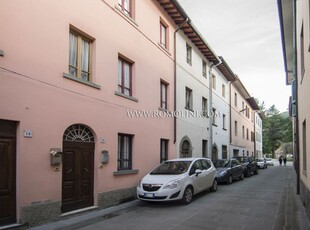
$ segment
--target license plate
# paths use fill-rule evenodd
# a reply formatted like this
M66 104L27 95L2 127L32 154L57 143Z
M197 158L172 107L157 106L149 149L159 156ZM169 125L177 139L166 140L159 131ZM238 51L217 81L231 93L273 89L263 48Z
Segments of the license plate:
M144 196L148 198L152 198L156 196L155 195L154 193L144 193Z

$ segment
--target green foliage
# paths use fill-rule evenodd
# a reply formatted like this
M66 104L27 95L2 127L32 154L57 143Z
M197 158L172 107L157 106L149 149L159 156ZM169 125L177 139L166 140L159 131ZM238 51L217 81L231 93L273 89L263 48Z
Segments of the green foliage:
M275 155L275 150L280 147L283 143L287 143L292 142L292 123L290 118L287 112L280 113L273 104L269 109L265 109L265 105L264 102L260 105L257 99L257 103L261 110L261 115L263 122L263 150L264 154L272 154L273 158Z

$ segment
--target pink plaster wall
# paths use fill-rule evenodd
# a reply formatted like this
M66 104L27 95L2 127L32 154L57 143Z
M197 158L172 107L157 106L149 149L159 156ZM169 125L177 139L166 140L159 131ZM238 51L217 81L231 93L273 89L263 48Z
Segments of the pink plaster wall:
M61 171L54 172L49 160L49 149L53 147L62 147L62 136L66 128L75 123L82 123L91 128L96 136L95 163L95 205L97 193L135 186L139 179L159 162L160 138L169 139L169 158L175 157L175 147L173 143L173 118L127 118L126 109L158 110L160 101L160 78L169 83L169 110L173 109L173 46L173 37L174 25L156 1L135 0L135 24L128 19L116 8L117 0L102 1L74 0L59 1L39 0L13 0L2 2L0 9L0 49L5 52L5 56L0 58L0 66L20 74L16 74L0 70L0 119L14 120L19 122L17 134L17 210L36 201L53 200L61 200ZM62 75L68 72L69 30L70 24L95 38L93 45L93 82L101 86L100 90L66 79ZM133 169L138 169L139 173L134 175L114 176L112 172L117 171L117 136L118 132L134 134L133 155ZM118 59L119 52L135 62L134 67L133 95L140 101L136 102L114 95L117 89ZM169 26L169 49L166 53L159 45L159 22L161 16ZM102 168L99 168L101 153L104 149L109 151L111 161ZM32 130L33 138L23 138L23 130ZM100 138L105 138L107 143L100 143Z

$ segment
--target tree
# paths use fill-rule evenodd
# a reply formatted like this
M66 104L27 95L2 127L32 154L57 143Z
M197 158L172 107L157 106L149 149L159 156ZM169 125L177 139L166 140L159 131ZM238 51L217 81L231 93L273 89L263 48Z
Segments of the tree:
M263 124L263 152L266 154L272 154L272 157L275 157L275 150L279 148L283 143L287 143L292 142L292 123L290 118L288 112L280 113L277 109L275 105L272 105L269 109L265 109L265 105L262 101L261 105L257 99L256 100L258 105L261 111L260 112L262 118Z

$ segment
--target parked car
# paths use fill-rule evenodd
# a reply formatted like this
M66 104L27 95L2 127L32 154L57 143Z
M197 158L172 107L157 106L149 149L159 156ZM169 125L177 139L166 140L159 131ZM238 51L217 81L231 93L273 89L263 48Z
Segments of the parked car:
M264 158L257 158L256 161L257 161L257 165L260 169L264 169L268 167L267 166L266 162Z
M273 162L272 158L265 158L265 159L267 166L274 166L274 162Z
M180 200L185 204L191 203L193 196L198 193L208 189L212 191L217 191L217 185L216 170L210 159L204 158L181 158L166 161L158 166L144 177L142 178L137 187L137 195L138 199L146 201L165 201Z
M253 157L251 156L237 156L239 157L235 157L243 166L244 174L247 178L248 177L252 175L252 173L256 175L257 173L258 175L258 170L257 163Z
M244 179L244 174L242 165L240 164L238 160L234 159L229 160L227 159L217 159L219 160L214 160L213 163L216 168L217 172L217 179L219 183L223 182L229 184L230 184L235 180L237 179L242 180Z

